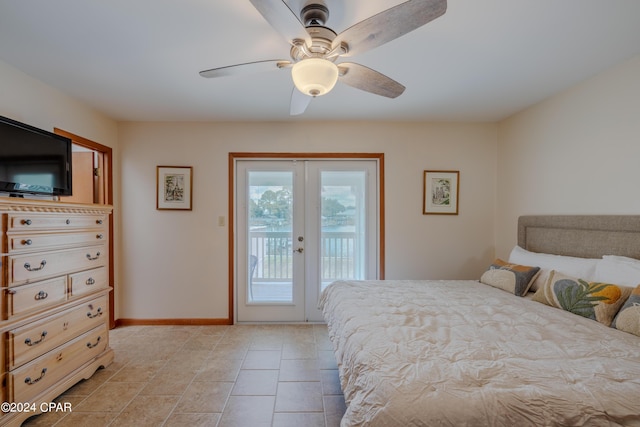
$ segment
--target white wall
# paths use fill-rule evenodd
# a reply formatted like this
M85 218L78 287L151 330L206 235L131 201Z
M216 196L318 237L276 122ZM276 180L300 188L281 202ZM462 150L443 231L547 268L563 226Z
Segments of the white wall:
M43 129L51 131L56 127L115 149L117 145L117 123L106 116L90 108L76 100L9 65L0 60L0 115Z
M348 152L384 152L386 157L386 278L476 278L495 256L506 257L516 241L516 220L521 214L640 213L640 201L636 191L640 177L640 56L512 117L499 124L358 123L118 123L66 95L0 61L0 114L47 130L57 127L114 148L116 243L116 318L148 319L157 318L224 318L228 317L227 227L217 227L217 216L227 215L227 164L229 151ZM155 211L155 166L164 164L194 166L194 210L190 212ZM461 170L460 211L459 216L425 216L421 214L422 174L423 169Z
M228 317L228 229L217 225L217 217L228 213L228 152L385 152L386 204L386 278L477 278L493 258L493 226L496 172L496 126L492 124L342 123L123 123L120 127L122 190L123 243L120 252L122 270L118 300L121 319L207 318L218 319ZM460 214L456 216L422 216L422 172L426 169L460 170ZM156 211L156 165L193 166L193 211Z
M217 217L228 213L227 163L229 151L308 152L384 152L386 157L386 278L476 278L493 256L493 208L495 204L496 128L494 124L338 123L118 123L63 93L0 61L0 114L48 130L57 127L114 148L114 185L116 318L144 319L167 318L226 318L228 314L227 227L217 227ZM161 164L194 166L194 210L190 212L155 211L155 167ZM425 216L421 214L422 192L422 173L423 169L448 169L461 171L460 212L459 216Z
M640 214L640 198L638 190L640 182L640 55L502 122L498 131L498 175L496 221L496 256L506 257L517 240L516 225L518 216L525 214Z

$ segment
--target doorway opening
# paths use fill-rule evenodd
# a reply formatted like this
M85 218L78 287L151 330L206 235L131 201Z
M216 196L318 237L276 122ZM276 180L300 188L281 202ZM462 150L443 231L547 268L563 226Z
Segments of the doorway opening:
M229 278L231 323L238 322L319 322L323 320L317 305L322 290L335 279L383 279L384 273L384 155L368 153L339 154L305 153L230 153Z

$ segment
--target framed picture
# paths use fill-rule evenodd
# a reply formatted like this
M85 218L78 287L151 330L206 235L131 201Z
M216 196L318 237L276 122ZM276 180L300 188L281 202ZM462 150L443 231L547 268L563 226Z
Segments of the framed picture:
M192 210L192 167L166 166L157 166L157 204L156 208L159 210Z
M457 215L458 211L459 177L459 171L436 171L424 170L424 176L423 199L423 214L434 214Z

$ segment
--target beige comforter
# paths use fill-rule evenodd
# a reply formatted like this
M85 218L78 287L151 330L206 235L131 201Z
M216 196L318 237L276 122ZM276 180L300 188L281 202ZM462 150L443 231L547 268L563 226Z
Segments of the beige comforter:
M329 285L322 294L321 305L335 350L347 410L342 420L342 426L506 426L640 425L640 337L612 329L597 322L472 281L340 281Z

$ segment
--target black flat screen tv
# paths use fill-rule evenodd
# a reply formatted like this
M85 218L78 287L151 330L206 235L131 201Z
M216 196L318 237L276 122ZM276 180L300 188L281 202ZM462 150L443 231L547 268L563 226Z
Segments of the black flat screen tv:
M72 144L71 139L4 117L0 116L0 193L7 193L11 196L21 196L28 194L58 196L72 195L72 164L71 160Z

